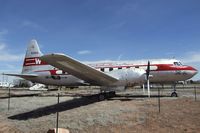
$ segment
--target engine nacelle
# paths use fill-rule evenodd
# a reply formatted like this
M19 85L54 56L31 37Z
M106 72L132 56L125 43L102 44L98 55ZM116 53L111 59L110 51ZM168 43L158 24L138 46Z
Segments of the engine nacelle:
M140 84L145 82L145 78L146 72L144 69L135 68L132 68L128 69L123 69L112 71L106 74L110 74L109 75L114 77L118 79L119 81L113 85L122 85L124 86L132 84Z

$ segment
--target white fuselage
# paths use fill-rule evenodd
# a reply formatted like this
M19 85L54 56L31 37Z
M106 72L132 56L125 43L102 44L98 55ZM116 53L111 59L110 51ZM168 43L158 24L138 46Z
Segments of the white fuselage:
M139 61L111 61L87 62L83 62L94 68L105 73L114 77L118 78L120 80L116 83L112 85L114 86L124 86L131 85L142 84L147 80L145 79L146 75L147 63L148 61L141 60ZM184 81L191 78L192 77L197 73L197 70L190 66L185 66L181 65L179 61L174 59L164 59L160 60L150 60L151 64L150 65L150 82L156 83L160 83L171 82L169 83L180 81ZM33 67L31 66L26 66L28 70L24 72L34 73L40 76L32 78L27 78L33 82L36 82L49 85L69 86L86 85L92 85L74 76L62 71L55 68L49 65L42 65L38 64L38 69L34 71L29 72L29 67Z

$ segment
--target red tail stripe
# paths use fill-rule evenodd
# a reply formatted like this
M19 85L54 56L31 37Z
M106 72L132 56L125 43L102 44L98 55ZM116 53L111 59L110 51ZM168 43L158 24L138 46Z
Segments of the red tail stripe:
M32 66L45 65L49 65L45 62L40 60L39 57L33 57L31 58L26 58L25 57L23 66Z

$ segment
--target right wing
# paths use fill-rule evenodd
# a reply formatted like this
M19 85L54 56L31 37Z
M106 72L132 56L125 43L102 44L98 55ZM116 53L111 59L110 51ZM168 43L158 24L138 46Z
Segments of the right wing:
M106 74L91 67L76 60L66 55L62 54L48 54L50 55L45 55L40 57L41 60L46 62L51 65L72 75L85 81L93 85L107 86L113 84L113 83L118 81L119 80L115 78Z

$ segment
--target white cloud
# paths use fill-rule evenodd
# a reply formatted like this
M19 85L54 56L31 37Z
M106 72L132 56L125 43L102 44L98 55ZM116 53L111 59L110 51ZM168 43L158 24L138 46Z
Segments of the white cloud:
M0 31L0 41L3 41L6 34L7 35L8 34L8 30L6 29L4 29Z
M46 32L45 28L35 22L27 20L26 20L22 22L22 27L27 27L36 29L41 31L45 31Z
M200 71L200 52L190 52L186 53L186 54L182 59L181 57L181 61L186 65L189 65L195 68L199 71ZM194 80L199 80L200 78L200 73L199 73L192 78Z
M120 54L117 59L119 61L120 61L123 55L124 54Z
M123 21L121 22L116 22L110 25L106 28L104 29L110 29L108 30L112 29L110 30L115 29L119 29L124 27L127 23L128 22Z
M185 58L182 58L182 61L185 63L200 63L200 52L191 52L187 54Z
M8 52L8 49L6 49L6 44L5 43L1 43L0 46L0 61L6 62L10 62L15 61L13 62L20 61L23 59L24 55L25 54L13 54Z
M4 49L5 48L5 44L4 43L0 43L0 51Z
M26 20L22 22L22 26L26 26L24 27L28 26L26 27L32 27L36 28L41 27L39 25L33 22Z
M0 36L2 36L8 34L8 30L6 29L4 29L0 31Z
M82 55L91 54L92 52L88 50L84 50L76 52L80 55Z
M15 54L5 53L1 53L0 56L0 61L9 62L11 62L16 61L14 62L18 61L21 61L23 59L24 55L25 54L13 55Z

